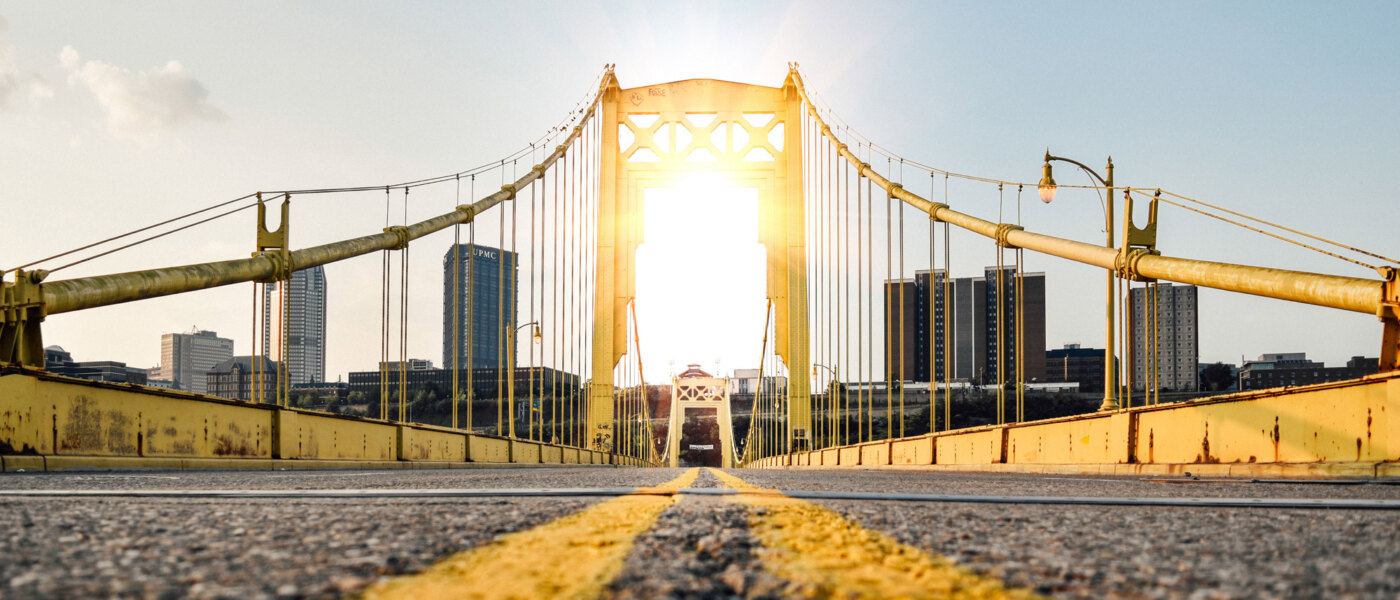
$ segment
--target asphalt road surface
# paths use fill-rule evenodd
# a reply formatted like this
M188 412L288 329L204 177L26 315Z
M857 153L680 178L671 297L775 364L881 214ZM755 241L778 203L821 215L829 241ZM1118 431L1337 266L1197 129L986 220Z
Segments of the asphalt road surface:
M578 595L623 598L760 598L959 593L975 596L1043 596L1071 598L1396 598L1400 588L1400 485L1226 482L856 470L705 470L580 467L402 471L158 472L0 475L0 598L140 597L173 598L426 597L458 590L487 594L509 585L535 585L523 595ZM1027 498L1275 498L1380 501L1362 508L1308 508L1058 504L1029 502ZM920 499L794 499L750 491L743 495L706 494L738 487L789 491L927 495ZM916 577L901 584L888 568ZM527 495L545 489L572 489L555 495ZM186 495L132 496L162 490ZM483 497L482 490L516 490Z

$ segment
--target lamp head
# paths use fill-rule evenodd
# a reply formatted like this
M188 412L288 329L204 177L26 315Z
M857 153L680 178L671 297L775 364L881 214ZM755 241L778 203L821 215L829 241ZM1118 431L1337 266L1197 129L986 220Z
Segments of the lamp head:
M537 323L534 327L533 336L533 340L535 344L540 344L542 341L542 336L540 327Z
M1052 168L1050 164L1050 157L1047 151L1045 162L1043 166L1043 176L1038 186L1038 190L1040 198L1044 203L1051 203L1056 195L1057 185L1052 176Z

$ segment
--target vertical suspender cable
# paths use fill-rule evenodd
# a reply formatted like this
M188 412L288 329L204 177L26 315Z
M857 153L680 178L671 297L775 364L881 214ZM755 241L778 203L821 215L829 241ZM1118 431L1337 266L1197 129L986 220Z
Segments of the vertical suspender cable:
M837 364L837 377L842 383L838 396L838 446L851 444L850 427L850 344L849 251L849 162L844 160L838 160L835 174L837 181L837 192L834 228L835 232L835 258L833 269L837 277L835 289L837 295L836 308L837 335L835 348Z
M857 269L856 288L857 303L856 307L857 335L855 345L857 349L857 369L856 374L857 382L862 384L858 387L857 408L857 443L863 442L867 439L865 426L866 400L867 387L863 383L865 379L864 373L865 365L864 352L868 344L865 333L865 311L864 292L865 270L863 258L863 246L865 238L864 219L866 212L861 203L864 195L862 184L866 178L862 169L856 184L856 225L857 233L856 256Z
M559 225L560 211L560 167L556 167L552 172L553 194L553 205L551 210L553 222L550 238L552 251L552 259L550 263L551 278L552 282L550 296L552 313L554 317L554 324L551 328L551 367L551 394L555 399L556 405L559 401L560 351L562 341L563 323L559 309L559 246L560 230ZM560 159L567 162L567 153Z
M577 153L578 159L571 163L573 187L573 193L568 197L569 207L569 221L570 226L568 234L569 254L567 262L570 276L568 333L570 338L569 349L570 353L569 372L574 374L574 382L579 381L581 373L578 368L579 342L577 335L577 326L579 322L579 298L581 291L579 285L580 267L578 259L581 239L580 230L581 224L579 207L582 197L582 175L584 168L582 152ZM572 403L577 403L580 395L580 387L576 384L568 386Z
M1014 348L1016 372L1016 422L1025 421L1024 408L1025 386L1025 367L1024 308L1024 271L1023 267L1024 257L1023 248L1017 247L1014 250L1016 264L1015 285L1014 293L1015 305L1014 321L1016 338ZM1017 225L1021 225L1021 201L1023 186L1018 184L1017 197Z
M518 232L518 191L512 190L509 201L511 210L510 221L510 267L503 288L508 286L507 296L510 312L507 323L509 334L507 341L509 354L506 358L508 369L507 383L511 391L512 403L509 414L509 427L512 438L517 436L516 418L518 400L514 399L513 391L516 385L516 373L518 349L517 323L518 319L518 266L519 258L517 242ZM517 181L516 172L518 160L512 161L511 182ZM527 410L527 425L529 423Z
M252 318L252 332L250 340L250 358L252 379L250 381L248 400L255 403L259 402L257 391L258 375L257 362L260 339L258 335L258 328L260 316L258 297L260 283L254 281L252 286L253 294L251 310ZM241 397L240 393L235 383L235 395Z
M832 256L832 209L836 203L836 179L832 174L832 152L836 149L830 140L821 137L827 151L822 153L826 159L826 164L822 169L822 178L826 179L826 198L823 204L822 233L822 264L823 284L826 294L826 312L822 319L826 324L826 349L822 356L832 367L830 382L826 387L826 446L833 446L837 444L836 432L837 402L836 391L839 384L836 360L832 353L834 313L834 299L836 299L836 287L833 283Z
M1003 272L1004 268L1004 247L998 242L996 249L995 283L996 331L996 410L997 425L1005 422L1005 394L1004 385L1006 381L1003 367L1005 358L1004 320L1006 304L1004 298ZM999 214L998 223L1004 223L1003 209L1004 197L1002 184L998 184L999 200Z
M944 342L944 382L945 386L944 403L945 416L944 421L945 430L952 430L951 416L952 394L951 384L953 369L953 359L956 355L956 333L952 328L954 302L953 293L951 263L951 249L949 224L945 221L943 225L944 255L944 264L945 270L943 282L944 300L943 338ZM948 183L949 175L945 173L944 203L950 205Z
M867 280L866 285L866 302L870 310L866 314L866 327L869 337L868 344L872 350L868 355L868 365L869 389L867 396L867 433L869 439L874 440L874 397L875 365L874 339L875 335L874 321L875 305L873 299L873 293L875 286L875 275L873 259L874 253L873 239L874 235L873 223L874 219L873 191L871 179L867 177L863 179L866 185L865 193L866 203L866 246L865 251ZM867 147L867 160L870 153ZM888 396L888 387L886 392Z
M533 327L540 327L534 310L536 261L537 256L535 250L536 230L535 221L537 213L536 204L536 179L530 182L529 227L530 232L529 247L530 258L529 267L529 287L528 291L529 323L534 323ZM540 403L538 411L538 429L536 429L535 362L535 347L532 334L531 343L527 346L530 350L527 369L529 390L527 396L530 408L531 422L529 431L531 439L538 441L544 441L544 405Z
M886 439L892 438L894 431L894 412L893 408L894 392L894 339L893 330L895 326L893 304L894 295L891 288L894 283L893 270L893 220L892 216L893 194L886 192L886 254L885 258L886 278L883 287L883 307L884 361L886 411L885 416ZM892 168L888 163L886 176L892 176Z
M475 244L475 225L476 221L475 216L468 226L469 240L468 247L466 312L467 310L466 343L467 386L466 398L467 402L467 428L474 431L474 406L475 392L474 381L475 365L474 361L475 337L475 280L476 270L474 264L475 256L477 252ZM475 175L471 175L469 186L469 198L475 199L474 187Z
M938 379L936 371L936 297L938 282L935 266L936 230L936 220L931 212L929 216L928 245L929 259L927 293L928 301L926 315L927 327L929 432L937 432L936 421L937 387ZM930 200L935 199L936 177L930 171ZM945 311L947 301L945 297Z
M407 422L406 406L408 390L407 383L408 302L408 267L409 249L407 245L400 251L400 306L399 351L400 355L399 370L399 422ZM403 225L407 226L407 212L409 188L405 186L404 190L403 213Z
M390 250L385 249L382 253L381 320L381 345L380 378L380 420L388 420L388 411L389 393L387 371L388 367L390 296L389 286L390 278ZM389 228L390 194L390 188L385 186L385 228Z
M1129 312L1126 318L1121 318L1117 320L1119 342L1119 347L1124 349L1128 359L1126 367L1121 369L1118 385L1119 397L1125 397L1127 401L1123 404L1123 408L1131 408L1132 404L1130 381L1132 369L1132 350L1128 342L1126 335L1131 328L1130 323L1124 323L1131 319L1131 301L1125 300L1124 285L1126 278L1120 277L1115 277L1117 284L1117 297L1120 307L1125 307ZM1124 309L1120 308L1120 317Z
M506 322L504 313L505 303L505 258L504 254L505 244L505 211L503 206L498 206L498 271L497 286L496 353L495 370L497 417L496 435L513 436L513 430L505 432L507 407L503 404L505 400L502 388L505 376L504 369L506 362L504 345L508 339L510 325ZM500 165L502 185L504 185L504 160Z
M452 267L452 299L451 370L451 428L459 429L460 372L461 354L461 289L460 224L453 225ZM455 199L454 206L460 205L460 174L455 178Z
M905 437L905 395L904 384L909 379L906 375L905 340L906 336L905 316L904 247L904 220L905 204L900 201L899 206L898 220L899 236L898 240L899 256L899 339L899 412L900 418L899 437ZM903 162L901 158L899 177L902 183Z

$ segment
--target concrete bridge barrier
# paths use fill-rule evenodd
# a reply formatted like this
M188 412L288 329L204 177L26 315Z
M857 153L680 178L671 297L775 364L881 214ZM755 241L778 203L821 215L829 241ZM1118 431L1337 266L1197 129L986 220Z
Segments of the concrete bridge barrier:
M66 378L38 371L10 370L0 375L0 463L5 471L128 468L293 468L444 468L492 465L552 464L647 465L644 461L597 451L480 434L429 425L397 423L238 401L177 391Z
M1349 381L1247 392L1180 403L1141 407L1041 421L996 425L830 448L762 459L747 466L768 468L821 467L1037 472L1069 474L1173 475L1187 474L1216 477L1400 477L1400 374L1384 373Z

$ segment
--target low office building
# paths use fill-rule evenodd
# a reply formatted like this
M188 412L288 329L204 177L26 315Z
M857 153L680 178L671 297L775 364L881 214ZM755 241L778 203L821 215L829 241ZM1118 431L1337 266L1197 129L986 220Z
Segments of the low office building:
M1261 355L1258 360L1246 362L1239 372L1240 387L1245 390L1254 390L1290 386L1298 386L1354 379L1378 372L1378 358L1352 357L1344 367L1326 367L1324 363L1308 360L1305 353L1277 353Z
M209 394L231 399L253 401L255 391L257 400L262 403L276 403L277 363L262 356L235 356L217 364L206 373L206 388Z
M1105 353L1104 349L1084 348L1077 344L1067 344L1063 348L1046 351L1045 365L1046 369L1044 381L1053 383L1078 382L1078 391L1086 393L1104 391Z
M64 376L113 383L126 383L140 385L147 384L147 369L128 367L124 362L112 361L73 361L70 353L58 345L45 347L45 369L53 373Z

